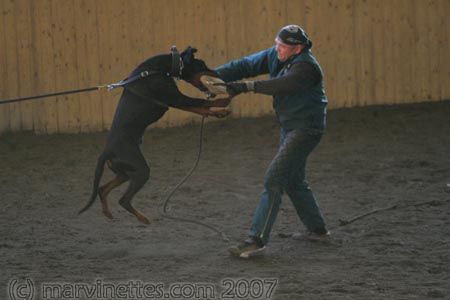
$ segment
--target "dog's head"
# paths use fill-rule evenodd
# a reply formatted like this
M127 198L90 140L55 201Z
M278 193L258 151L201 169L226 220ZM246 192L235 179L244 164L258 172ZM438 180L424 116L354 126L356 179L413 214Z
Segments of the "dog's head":
M188 82L197 88L202 91L208 91L207 87L201 82L200 77L206 75L215 77L219 77L216 72L208 68L204 61L196 58L194 55L198 50L189 46L180 54L181 58L183 62L184 66L182 73L181 78L187 82Z

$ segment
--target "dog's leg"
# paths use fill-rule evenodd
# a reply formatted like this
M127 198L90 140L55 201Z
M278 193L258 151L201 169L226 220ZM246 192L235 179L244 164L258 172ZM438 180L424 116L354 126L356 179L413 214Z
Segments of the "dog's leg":
M150 175L150 169L138 146L133 144L131 147L122 147L118 153L117 158L120 163L121 168L130 180L130 183L125 193L119 201L119 204L128 211L136 216L139 221L145 224L149 224L150 222L147 217L137 210L131 205L131 202L136 193L141 189L148 180Z
M102 207L102 211L105 216L111 219L113 218L112 214L108 205L107 198L108 194L115 188L119 186L130 179L129 178L128 176L122 174L118 174L113 180L104 185L99 188L99 190L98 194L101 201Z
M145 224L149 224L150 222L148 218L143 214L137 210L131 205L131 201L134 196L143 186L147 181L149 177L149 171L142 170L142 171L133 172L133 175L130 174L130 184L127 190L123 196L119 201L119 204L128 211L136 216L139 221ZM149 170L148 168L147 166L147 170Z

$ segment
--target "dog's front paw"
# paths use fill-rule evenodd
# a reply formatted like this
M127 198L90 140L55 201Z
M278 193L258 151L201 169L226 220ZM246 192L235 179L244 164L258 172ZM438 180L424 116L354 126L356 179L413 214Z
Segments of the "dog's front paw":
M230 97L226 97L228 98L222 98L211 101L211 107L219 107L224 108L230 105L231 100L232 98Z

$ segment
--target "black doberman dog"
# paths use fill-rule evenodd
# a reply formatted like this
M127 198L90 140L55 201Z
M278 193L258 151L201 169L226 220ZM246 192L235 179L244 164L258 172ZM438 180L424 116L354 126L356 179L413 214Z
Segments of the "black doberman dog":
M149 179L150 169L140 149L141 140L146 128L161 118L170 107L192 112L205 116L224 117L230 112L226 108L230 102L229 98L210 101L186 96L179 91L173 77L179 77L205 93L207 89L200 80L201 75L219 77L214 71L208 68L203 60L194 58L195 48L189 47L174 59L174 53L165 55L157 55L146 60L133 71L128 78L132 78L147 71L151 75L125 85L115 113L111 128L108 135L105 148L98 159L93 186L93 191L88 203L79 213L86 211L93 203L98 195L102 204L102 211L109 218L113 218L107 202L107 196L113 189L130 180L128 188L119 201L121 206L136 216L139 221L145 224L149 224L149 219L132 206L131 202L136 193L140 190ZM117 175L113 180L99 187L105 164Z

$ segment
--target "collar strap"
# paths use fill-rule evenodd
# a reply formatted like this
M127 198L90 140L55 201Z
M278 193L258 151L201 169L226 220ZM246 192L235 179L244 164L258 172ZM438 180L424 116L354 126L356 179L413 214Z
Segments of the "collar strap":
M177 46L172 46L171 49L172 61L172 65L170 74L167 74L175 78L180 79L182 74L183 67L184 67L182 59L176 47Z

